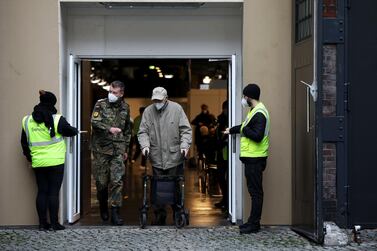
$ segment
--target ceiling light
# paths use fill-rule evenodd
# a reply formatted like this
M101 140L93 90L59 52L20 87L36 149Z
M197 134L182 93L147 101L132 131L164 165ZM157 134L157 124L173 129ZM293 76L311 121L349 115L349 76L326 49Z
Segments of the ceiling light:
M91 73L90 76L92 79L94 77L94 73Z
M96 84L100 82L102 80L98 78L93 78L95 79L91 79L91 83Z
M212 79L210 78L208 77L210 76L205 76L203 79L203 83L205 84L209 84L210 83Z
M111 90L110 89L110 85L106 85L108 86L103 86L102 88L107 91Z
M162 73L159 73L159 77L162 78L164 77Z
M167 79L172 79L173 77L173 75L171 74L166 74L164 77Z
M103 86L107 84L108 83L104 80L103 80L96 85L101 86Z
M220 73L218 76L218 79L222 79L222 75Z
M154 65L150 65L149 68L150 70L154 70L155 68L155 66Z
M95 67L91 67L91 70L94 71L95 69Z

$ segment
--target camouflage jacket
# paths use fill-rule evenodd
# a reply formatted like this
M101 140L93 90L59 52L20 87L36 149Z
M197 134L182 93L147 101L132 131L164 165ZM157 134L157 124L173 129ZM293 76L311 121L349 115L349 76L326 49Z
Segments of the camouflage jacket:
M91 118L92 132L92 138L91 147L92 151L98 152L109 155L122 154L128 152L129 142L130 144L131 133L130 112L129 105L122 100L114 103L110 103L107 98L96 102ZM116 127L122 129L121 133L114 135L109 132L110 127Z

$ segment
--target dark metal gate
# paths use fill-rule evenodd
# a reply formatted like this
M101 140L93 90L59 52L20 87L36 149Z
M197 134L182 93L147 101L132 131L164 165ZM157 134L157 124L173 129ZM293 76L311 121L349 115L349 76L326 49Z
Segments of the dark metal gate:
M323 242L322 196L322 173L321 156L320 154L322 147L320 140L321 136L320 124L322 96L316 94L317 81L320 83L320 75L318 70L320 63L314 59L321 57L321 50L317 50L318 41L321 41L318 32L320 25L318 18L318 13L319 2L315 0L295 0L295 44L293 47L293 71L294 85L292 89L293 123L293 172L292 211L292 229L297 232L317 242ZM321 86L318 86L318 93L321 93Z
M348 32L347 47L348 54L347 59L349 88L348 93L348 182L349 186L348 193L348 218L347 223L348 227L355 225L360 225L363 227L377 227L377 118L377 25L377 0L370 0L356 1L350 1L348 8Z

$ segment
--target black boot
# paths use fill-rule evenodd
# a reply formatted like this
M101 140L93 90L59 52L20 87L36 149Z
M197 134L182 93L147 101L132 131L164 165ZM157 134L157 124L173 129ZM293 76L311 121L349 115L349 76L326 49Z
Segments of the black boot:
M119 207L111 207L111 221L113 225L115 225L120 226L124 224L123 219L120 218L119 211Z
M97 196L99 203L100 211L100 215L103 221L107 221L109 219L108 206L108 193L107 189L105 189L97 192Z

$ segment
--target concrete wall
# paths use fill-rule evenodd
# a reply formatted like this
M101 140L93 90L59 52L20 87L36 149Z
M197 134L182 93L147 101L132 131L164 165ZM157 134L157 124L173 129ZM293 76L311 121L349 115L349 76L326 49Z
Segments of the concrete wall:
M0 101L0 112L2 119L0 126L0 138L2 146L0 152L1 165L0 186L0 225L37 224L37 216L35 208L36 185L34 175L30 166L23 156L20 144L21 122L23 116L32 112L33 108L39 101L38 89L44 89L54 92L59 98L59 51L58 28L58 1L44 0L0 0L0 7L0 91L2 95Z
M63 66L65 57L59 49L67 47L66 53L70 50L79 54L113 55L115 53L126 55L140 55L141 50L133 50L119 42L131 31L135 31L133 26L123 27L120 21L131 17L97 15L94 20L98 27L90 26L95 33L86 33L82 28L88 27L91 13L86 12L87 17L80 17L74 13L67 11L67 18L59 19L59 1L45 0L0 0L0 82L0 91L3 95L0 101L1 114L4 118L0 126L0 137L3 146L0 151L1 167L2 173L0 177L0 225L36 224L35 197L36 187L33 173L25 160L19 143L22 117L31 112L34 105L38 103L38 89L47 89L57 94L61 105L61 94L64 90L65 71ZM271 137L271 152L264 178L265 200L262 222L266 224L290 224L291 220L291 114L290 94L291 82L291 0L249 0L244 3L243 51L243 83L258 82L262 89L262 100L270 110L272 120ZM213 55L223 50L225 54L241 53L238 49L229 50L224 47L224 43L239 41L242 30L230 30L228 35L218 35L219 31L232 29L229 23L237 23L242 28L242 15L237 17L231 15L220 22L213 16L206 20L196 16L191 22L202 21L196 25L202 32L191 35L198 37L190 41L182 40L181 33L168 38L177 40L178 47L187 49L187 54ZM149 52L155 55L177 55L178 51L171 51L157 46ZM201 35L215 27L217 32L211 33L214 37L209 40L202 39ZM173 20L168 17L160 17L159 25L169 24ZM247 199L244 209L244 219L248 216L250 204ZM93 51L92 42L101 44L99 51ZM198 50L202 44L212 45L209 50ZM133 19L141 25L145 25L140 17ZM184 44L194 44L196 49L186 48ZM137 46L137 41L125 40L130 44ZM83 44L73 44L69 42L80 40ZM107 43L109 37L115 38L112 43ZM248 199L248 192L244 190L244 197ZM66 28L61 20L67 20ZM113 26L117 29L108 29L108 25ZM78 26L83 33L79 33ZM69 15L76 16L70 19ZM59 38L59 29L62 31Z
M265 197L262 216L262 224L291 224L291 173L292 169L291 148L292 143L291 136L292 132L291 127L291 19L292 0L249 0L244 2L243 45L243 80L245 84L253 82L258 83L261 88L261 100L267 107L270 113L271 120L270 143L270 154L264 176L264 193ZM250 202L247 190L244 185L244 197L248 198L244 204L244 221L248 217L250 210Z

